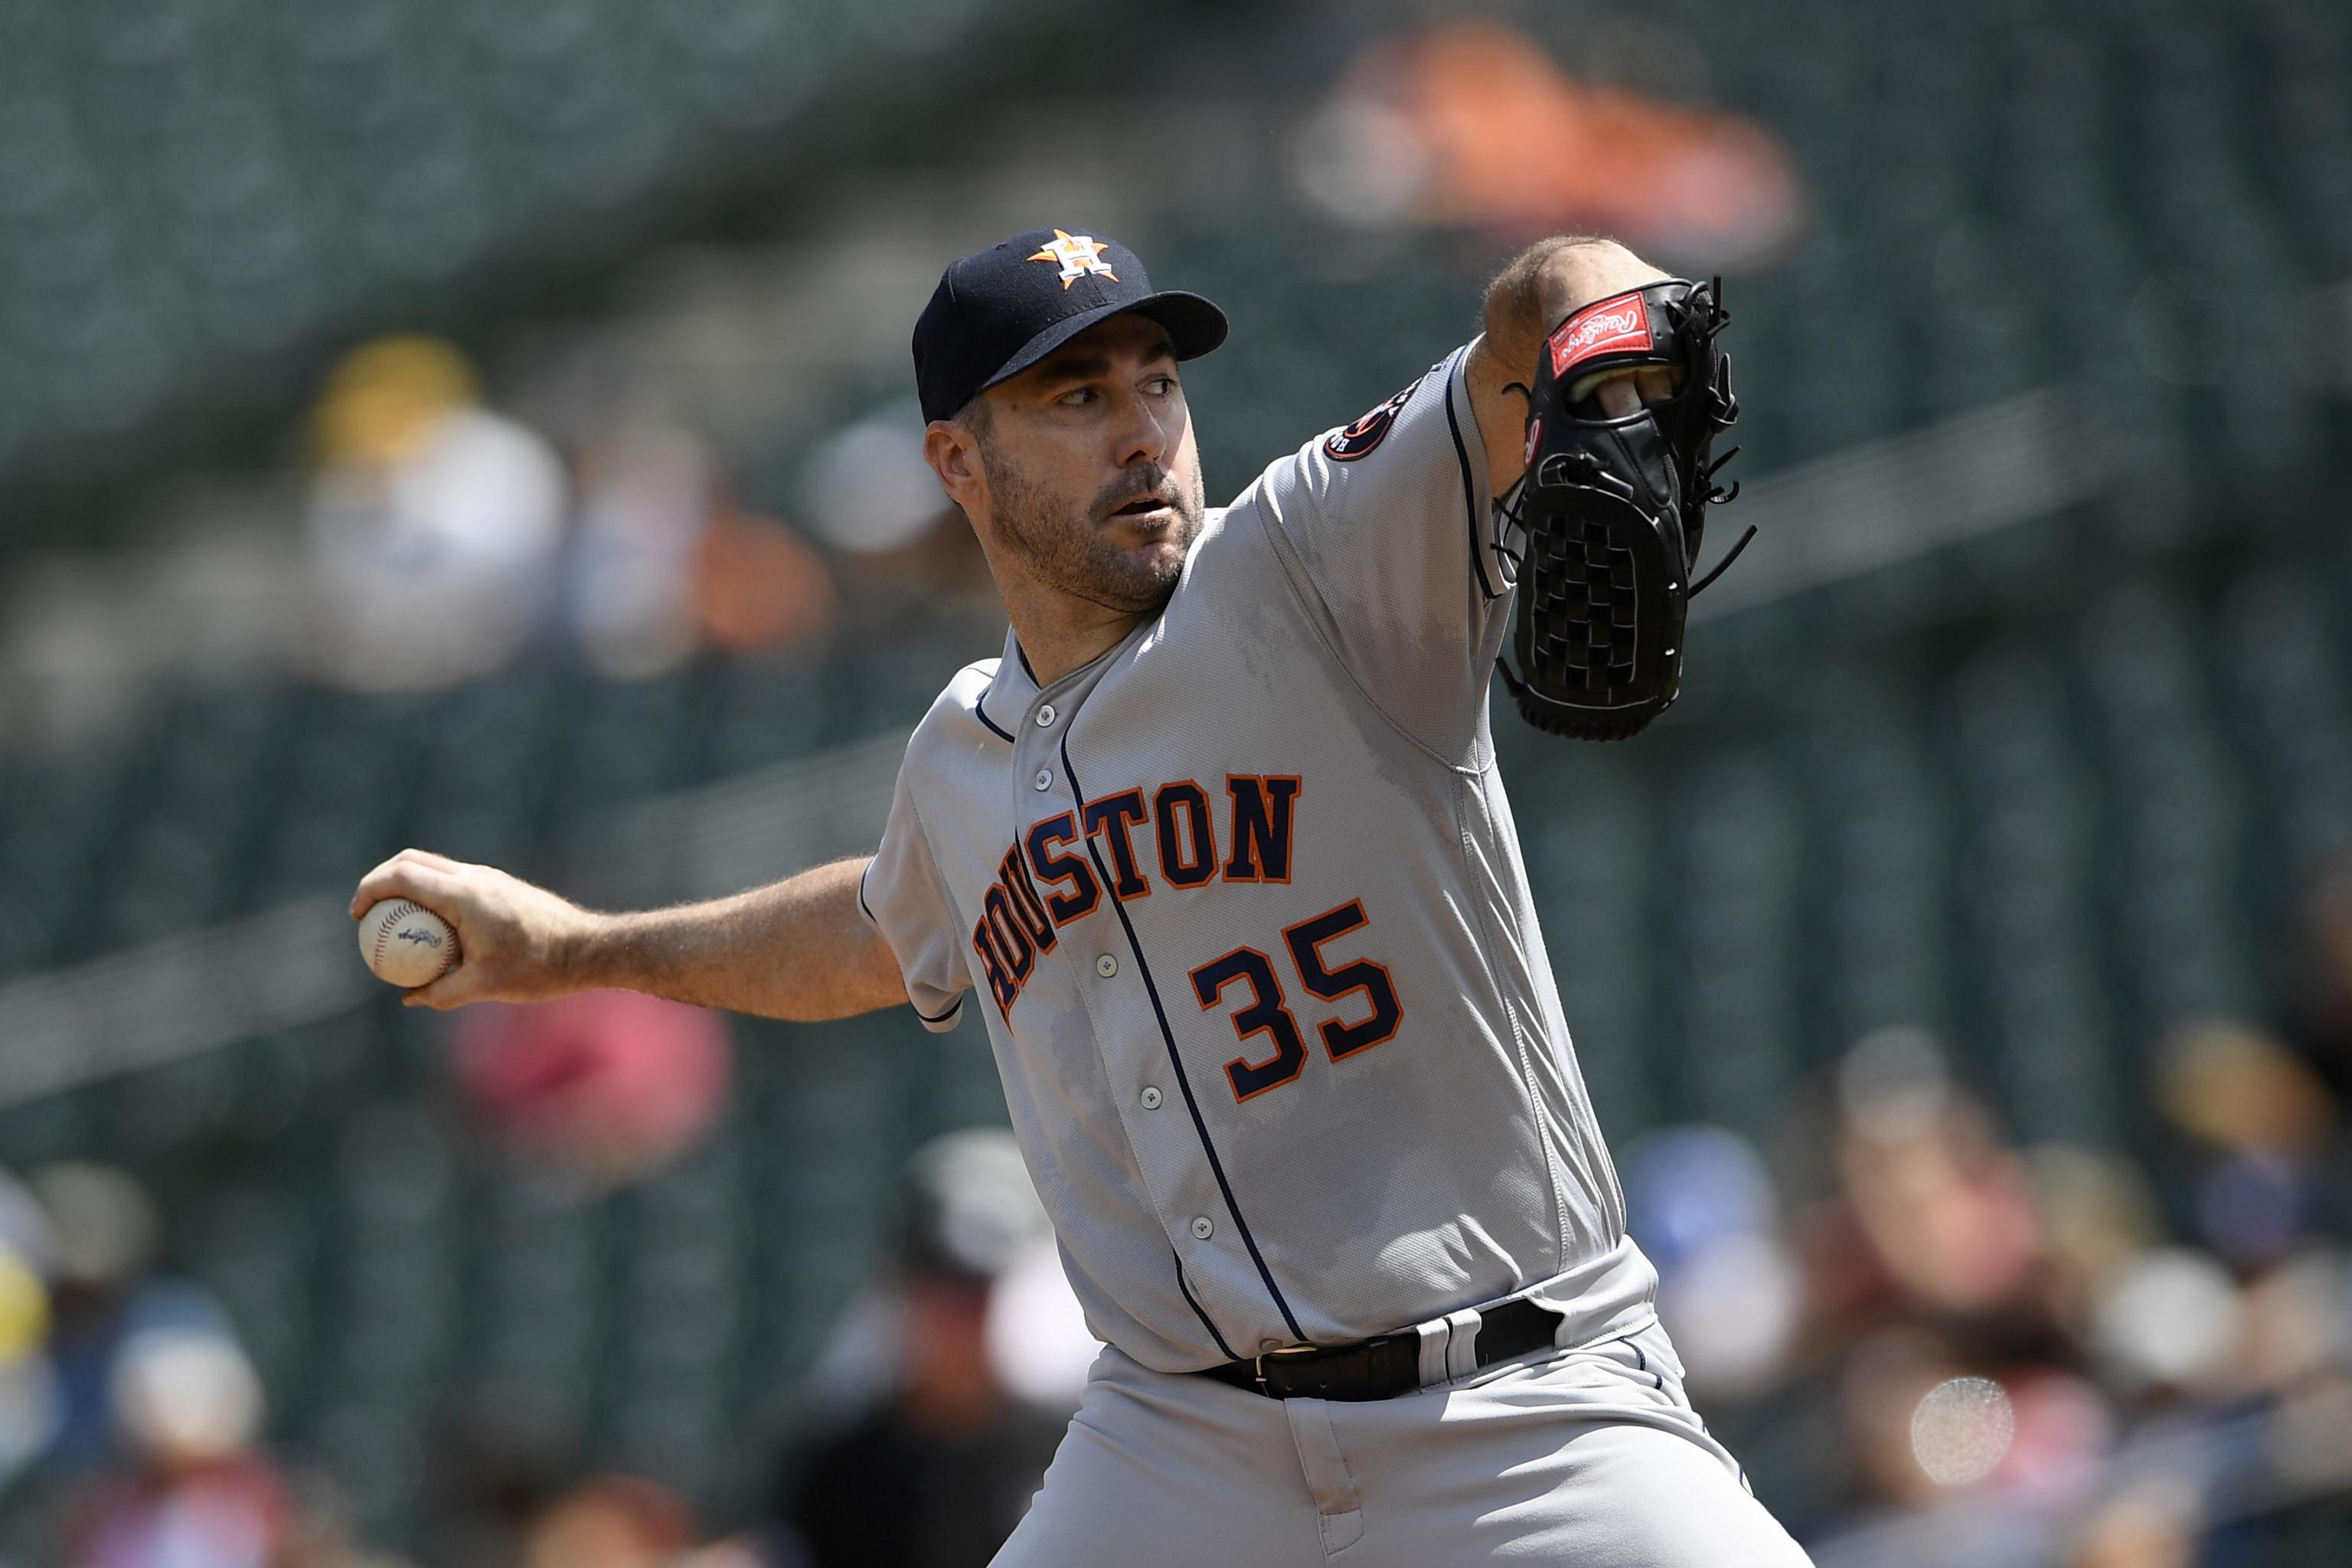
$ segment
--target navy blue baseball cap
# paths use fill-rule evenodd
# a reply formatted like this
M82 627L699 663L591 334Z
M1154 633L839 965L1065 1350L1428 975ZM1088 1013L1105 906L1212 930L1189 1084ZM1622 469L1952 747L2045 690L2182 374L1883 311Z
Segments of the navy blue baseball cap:
M912 343L919 400L926 421L950 417L975 395L1029 368L1081 331L1111 316L1130 311L1149 318L1167 329L1179 361L1207 353L1223 342L1229 327L1223 310L1202 296L1182 291L1154 291L1139 257L1117 241L1056 227L1025 232L950 264L916 325Z

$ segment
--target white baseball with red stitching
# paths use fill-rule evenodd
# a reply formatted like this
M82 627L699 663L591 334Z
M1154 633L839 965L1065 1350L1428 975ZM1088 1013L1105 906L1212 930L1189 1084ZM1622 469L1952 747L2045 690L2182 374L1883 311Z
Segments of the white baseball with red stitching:
M361 952L372 972L390 984L409 989L429 984L457 964L460 956L456 934L442 918L409 900L383 900L369 907L359 921L358 937Z

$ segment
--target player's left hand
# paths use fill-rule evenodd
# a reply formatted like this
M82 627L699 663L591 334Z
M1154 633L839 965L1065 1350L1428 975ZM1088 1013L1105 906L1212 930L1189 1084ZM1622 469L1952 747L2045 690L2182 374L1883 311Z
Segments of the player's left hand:
M1486 336L1474 354L1468 379L1474 409L1487 452L1494 491L1499 498L1517 481L1521 471L1528 377L1545 337L1553 326L1596 300L1665 279L1669 277L1614 240L1596 239L1559 247L1545 257L1539 268L1517 287L1496 286L1508 298L1489 298ZM1620 419L1672 395L1676 389L1673 371L1653 366L1616 370L1573 389L1578 398L1592 395L1604 416Z
M1614 240L1598 240L1562 248L1548 264L1538 278L1540 317L1548 328L1596 300L1664 279L1669 277ZM1675 389L1672 371L1659 366L1601 374L1571 389L1574 398L1594 395L1605 416L1614 418L1634 414L1642 406L1671 396Z

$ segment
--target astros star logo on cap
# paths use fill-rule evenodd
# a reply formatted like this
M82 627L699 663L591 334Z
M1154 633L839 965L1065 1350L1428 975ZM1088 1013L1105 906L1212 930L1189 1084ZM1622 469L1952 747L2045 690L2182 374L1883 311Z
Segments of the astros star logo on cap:
M1104 243L1084 235L1074 236L1055 226L1055 240L1025 258L1031 261L1054 261L1060 265L1059 278L1066 291L1078 277L1087 273L1098 274L1118 281L1116 274L1101 258Z

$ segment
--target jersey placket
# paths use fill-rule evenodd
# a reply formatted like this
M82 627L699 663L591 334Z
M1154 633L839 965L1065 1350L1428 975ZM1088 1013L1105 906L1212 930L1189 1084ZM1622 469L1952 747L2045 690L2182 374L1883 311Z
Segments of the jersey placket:
M1015 749L1034 777L1053 773L1055 791L1066 791L1106 905L1086 927L1093 940L1063 956L1074 973L1132 1154L1170 1244L1181 1293L1221 1352L1230 1357L1306 1337L1274 1279L1230 1184L1178 1043L1166 985L1179 982L1155 973L1148 947L1126 905L1113 892L1116 878L1097 835L1085 831L1086 784L1072 752L1077 709L1091 692L1098 710L1124 660L1052 693L1058 718L1051 726L1035 726L1034 704L1025 734L1056 735L1053 759L1030 762L1028 746ZM1240 1351L1218 1323L1263 1325L1270 1301L1289 1337L1250 1336ZM1241 1270L1255 1276L1265 1293L1238 1301L1216 1286ZM1218 1253L1223 1265L1213 1270L1185 1264Z
M1068 995L1083 1008L1129 1148L1169 1244L1181 1290L1218 1349L1230 1359L1237 1353L1202 1303L1182 1262L1185 1252L1216 1245L1219 1228L1210 1215L1218 1199L1203 1162L1195 1160L1174 1187L1150 1152L1169 1142L1157 1119L1184 1113L1185 1097L1152 1067L1165 1058L1147 987L1146 970L1114 909L1112 880L1084 826L1085 796L1076 782L1064 742L1078 710L1108 669L1075 673L1044 690L1034 687L1023 669L1016 689L1026 689L1026 701L1012 734L1013 829L1016 843L1024 840L1027 825L1066 809L1073 815L1102 892L1095 918L1076 922L1049 953L1038 953L1037 963L1056 963ZM1008 658L988 695L1002 706L1013 661ZM1053 1006L1065 999L1040 995L1034 1000Z

